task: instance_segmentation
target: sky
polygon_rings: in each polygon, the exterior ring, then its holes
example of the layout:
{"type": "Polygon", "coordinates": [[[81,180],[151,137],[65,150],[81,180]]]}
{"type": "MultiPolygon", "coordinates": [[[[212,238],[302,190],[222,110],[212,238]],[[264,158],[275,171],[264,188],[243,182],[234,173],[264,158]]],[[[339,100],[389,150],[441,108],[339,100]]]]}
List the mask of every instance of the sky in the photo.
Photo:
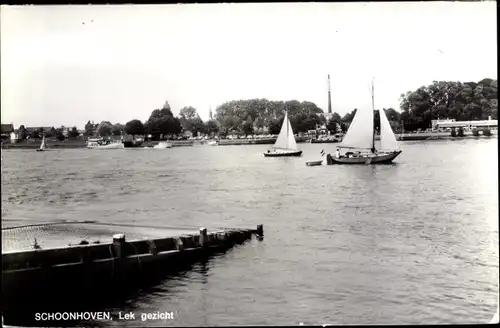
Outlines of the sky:
{"type": "Polygon", "coordinates": [[[87,121],[121,123],[134,119],[147,120],[152,111],[161,107],[167,100],[176,116],[183,106],[194,106],[203,120],[208,119],[209,109],[231,100],[259,98],[286,100],[312,101],[326,112],[328,107],[327,74],[331,75],[332,110],[342,115],[356,108],[371,107],[370,83],[373,77],[375,82],[375,108],[399,108],[399,95],[437,80],[478,81],[484,78],[497,78],[496,1],[482,2],[427,2],[317,3],[132,5],[1,6],[1,121],[19,126],[76,126],[82,129],[87,121]]]}

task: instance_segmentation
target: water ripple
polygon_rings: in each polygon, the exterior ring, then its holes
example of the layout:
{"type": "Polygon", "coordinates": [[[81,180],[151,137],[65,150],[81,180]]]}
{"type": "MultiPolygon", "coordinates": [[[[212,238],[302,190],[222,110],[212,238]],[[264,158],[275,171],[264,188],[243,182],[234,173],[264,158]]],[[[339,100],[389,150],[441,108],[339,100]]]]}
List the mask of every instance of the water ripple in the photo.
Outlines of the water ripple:
{"type": "MultiPolygon", "coordinates": [[[[452,142],[405,143],[396,166],[322,166],[313,169],[304,165],[306,158],[271,159],[261,156],[267,146],[173,148],[165,151],[143,152],[138,157],[127,151],[103,152],[75,149],[49,153],[42,156],[32,151],[2,151],[2,224],[14,224],[15,220],[50,221],[67,219],[160,225],[253,227],[262,222],[267,236],[262,242],[253,241],[163,281],[160,285],[142,292],[118,309],[176,311],[176,320],[160,324],[183,326],[235,325],[335,324],[436,324],[488,322],[496,311],[498,290],[498,209],[497,160],[496,155],[497,140],[452,142]]],[[[325,145],[301,144],[305,154],[318,154],[325,145]]],[[[136,321],[112,324],[135,326],[145,324],[136,321]]]]}

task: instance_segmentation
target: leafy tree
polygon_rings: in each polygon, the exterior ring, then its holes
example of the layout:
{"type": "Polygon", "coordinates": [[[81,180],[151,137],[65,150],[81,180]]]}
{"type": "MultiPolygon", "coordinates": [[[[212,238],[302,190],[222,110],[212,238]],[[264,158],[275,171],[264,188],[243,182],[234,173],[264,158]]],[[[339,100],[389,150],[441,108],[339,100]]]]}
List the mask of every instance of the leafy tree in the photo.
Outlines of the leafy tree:
{"type": "Polygon", "coordinates": [[[348,129],[348,125],[344,122],[341,122],[340,127],[341,125],[341,131],[344,133],[346,133],[348,129]]]}
{"type": "Polygon", "coordinates": [[[85,130],[84,135],[88,137],[93,136],[94,134],[94,126],[89,120],[85,126],[85,130]]]}
{"type": "Polygon", "coordinates": [[[296,100],[284,101],[270,101],[266,99],[251,99],[249,100],[239,100],[226,102],[217,107],[215,111],[215,118],[218,122],[223,135],[229,132],[227,131],[238,130],[243,133],[250,132],[249,122],[252,126],[252,130],[255,131],[263,130],[267,126],[270,133],[276,130],[276,120],[283,118],[286,109],[288,112],[288,116],[295,131],[299,132],[310,126],[323,123],[326,120],[320,116],[324,112],[312,102],[300,102],[296,100]]]}
{"type": "Polygon", "coordinates": [[[118,123],[114,125],[113,125],[111,129],[111,131],[112,135],[116,136],[120,136],[123,132],[125,127],[122,124],[118,123]]]}
{"type": "Polygon", "coordinates": [[[104,121],[100,123],[98,129],[98,133],[101,137],[105,137],[113,135],[112,134],[112,129],[113,125],[109,122],[108,121],[104,121]]]}
{"type": "Polygon", "coordinates": [[[206,127],[204,123],[199,116],[196,117],[190,120],[191,130],[193,132],[193,136],[197,136],[200,133],[205,133],[206,129],[206,127]]]}
{"type": "Polygon", "coordinates": [[[325,124],[327,123],[327,119],[326,118],[323,114],[319,114],[318,117],[321,123],[321,124],[325,124]]]}
{"type": "Polygon", "coordinates": [[[380,132],[380,112],[379,110],[375,110],[374,113],[374,127],[375,131],[380,132]]]}
{"type": "Polygon", "coordinates": [[[284,120],[284,116],[279,119],[273,119],[270,124],[269,127],[269,133],[272,134],[279,134],[282,125],[284,120]]]}
{"type": "Polygon", "coordinates": [[[28,134],[28,133],[24,125],[20,125],[19,130],[18,128],[19,137],[21,140],[25,140],[27,138],[28,134]]]}
{"type": "Polygon", "coordinates": [[[351,111],[351,112],[344,115],[344,117],[342,117],[342,122],[345,123],[351,123],[357,110],[356,108],[351,111]]]}
{"type": "Polygon", "coordinates": [[[336,122],[341,122],[342,119],[340,115],[336,112],[334,112],[331,117],[331,121],[332,120],[336,122]]]}
{"type": "Polygon", "coordinates": [[[206,124],[206,133],[207,133],[211,135],[218,134],[219,130],[219,126],[216,120],[209,120],[206,124]]]}
{"type": "Polygon", "coordinates": [[[180,112],[180,116],[179,120],[184,131],[190,131],[194,134],[192,135],[197,137],[198,133],[205,133],[206,127],[205,125],[199,116],[196,109],[191,106],[181,108],[180,112]]]}
{"type": "Polygon", "coordinates": [[[138,135],[143,135],[145,131],[144,125],[143,124],[140,120],[134,119],[125,124],[124,131],[128,134],[133,136],[138,135]]]}
{"type": "Polygon", "coordinates": [[[40,130],[35,129],[33,130],[29,133],[29,137],[32,139],[37,139],[41,137],[40,130]]]}
{"type": "Polygon", "coordinates": [[[245,120],[247,121],[243,122],[241,129],[242,131],[245,135],[249,135],[253,134],[253,122],[250,121],[252,120],[245,120]]]}
{"type": "Polygon", "coordinates": [[[56,130],[54,127],[51,127],[50,131],[46,131],[45,133],[45,137],[49,138],[55,136],[56,136],[57,131],[56,130]]]}
{"type": "Polygon", "coordinates": [[[333,119],[331,119],[327,122],[326,127],[326,129],[332,133],[336,133],[337,131],[337,124],[340,124],[340,121],[337,121],[333,119]]]}
{"type": "Polygon", "coordinates": [[[56,129],[55,135],[57,139],[57,140],[62,141],[64,141],[66,138],[63,133],[62,129],[58,128],[60,129],[56,129]]]}
{"type": "Polygon", "coordinates": [[[191,120],[197,118],[198,116],[197,110],[193,107],[192,106],[188,106],[181,109],[179,114],[180,116],[181,117],[187,120],[191,120]]]}
{"type": "Polygon", "coordinates": [[[486,119],[490,116],[497,120],[498,109],[497,90],[497,80],[487,78],[476,83],[474,82],[434,81],[430,85],[422,86],[414,91],[410,91],[400,96],[401,117],[405,130],[410,130],[425,129],[431,126],[431,121],[440,118],[447,118],[459,120],[475,120],[486,119]]]}
{"type": "Polygon", "coordinates": [[[68,133],[68,137],[73,138],[74,138],[78,137],[79,133],[76,127],[73,127],[68,133]]]}
{"type": "Polygon", "coordinates": [[[180,134],[182,130],[181,123],[179,119],[173,116],[172,112],[169,105],[167,100],[162,109],[156,109],[151,113],[150,118],[146,121],[145,126],[147,134],[151,134],[154,140],[158,140],[162,135],[164,136],[176,134],[180,134]]]}

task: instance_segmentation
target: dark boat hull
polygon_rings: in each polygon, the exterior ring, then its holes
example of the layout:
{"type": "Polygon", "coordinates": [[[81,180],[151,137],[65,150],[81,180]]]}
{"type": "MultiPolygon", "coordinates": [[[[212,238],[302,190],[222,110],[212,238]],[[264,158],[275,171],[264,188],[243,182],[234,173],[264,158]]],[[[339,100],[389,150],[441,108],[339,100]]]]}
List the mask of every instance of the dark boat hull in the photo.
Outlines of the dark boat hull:
{"type": "Polygon", "coordinates": [[[346,157],[336,158],[328,154],[327,157],[327,165],[340,165],[344,164],[351,165],[356,165],[364,164],[362,165],[373,164],[389,164],[403,151],[395,151],[395,152],[378,155],[371,157],[352,157],[348,158],[346,157]]]}
{"type": "Polygon", "coordinates": [[[281,152],[274,152],[264,153],[264,156],[267,157],[286,157],[301,156],[303,151],[301,150],[297,150],[299,151],[281,152]]]}
{"type": "Polygon", "coordinates": [[[128,141],[123,141],[124,147],[125,148],[135,148],[142,147],[143,143],[144,142],[128,141]]]}
{"type": "Polygon", "coordinates": [[[322,165],[323,160],[318,160],[320,161],[312,161],[306,162],[306,165],[309,166],[318,166],[322,165]]]}
{"type": "Polygon", "coordinates": [[[325,143],[337,143],[341,141],[337,140],[313,140],[315,139],[311,140],[311,143],[318,143],[316,144],[325,143]]]}

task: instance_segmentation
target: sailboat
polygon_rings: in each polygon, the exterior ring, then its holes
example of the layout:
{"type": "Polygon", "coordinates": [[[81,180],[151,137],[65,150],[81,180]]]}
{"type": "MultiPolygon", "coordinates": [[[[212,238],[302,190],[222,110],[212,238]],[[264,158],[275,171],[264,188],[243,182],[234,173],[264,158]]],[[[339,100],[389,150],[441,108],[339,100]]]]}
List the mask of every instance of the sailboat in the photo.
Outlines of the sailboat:
{"type": "Polygon", "coordinates": [[[400,148],[386,115],[383,109],[379,110],[380,114],[380,149],[375,149],[374,106],[374,83],[372,79],[372,86],[371,90],[372,96],[372,110],[367,110],[359,109],[356,112],[352,122],[346,134],[341,143],[337,148],[337,152],[334,156],[327,154],[327,165],[340,164],[387,164],[392,162],[402,151],[400,148]],[[343,154],[341,154],[341,149],[349,149],[343,154]]]}
{"type": "Polygon", "coordinates": [[[289,112],[285,111],[285,115],[281,129],[276,141],[273,146],[263,155],[266,157],[274,157],[297,156],[301,156],[302,150],[298,150],[291,124],[288,118],[288,113],[289,112]]]}
{"type": "Polygon", "coordinates": [[[38,151],[45,151],[46,149],[45,136],[43,136],[42,141],[42,142],[39,149],[36,150],[38,151]]]}

